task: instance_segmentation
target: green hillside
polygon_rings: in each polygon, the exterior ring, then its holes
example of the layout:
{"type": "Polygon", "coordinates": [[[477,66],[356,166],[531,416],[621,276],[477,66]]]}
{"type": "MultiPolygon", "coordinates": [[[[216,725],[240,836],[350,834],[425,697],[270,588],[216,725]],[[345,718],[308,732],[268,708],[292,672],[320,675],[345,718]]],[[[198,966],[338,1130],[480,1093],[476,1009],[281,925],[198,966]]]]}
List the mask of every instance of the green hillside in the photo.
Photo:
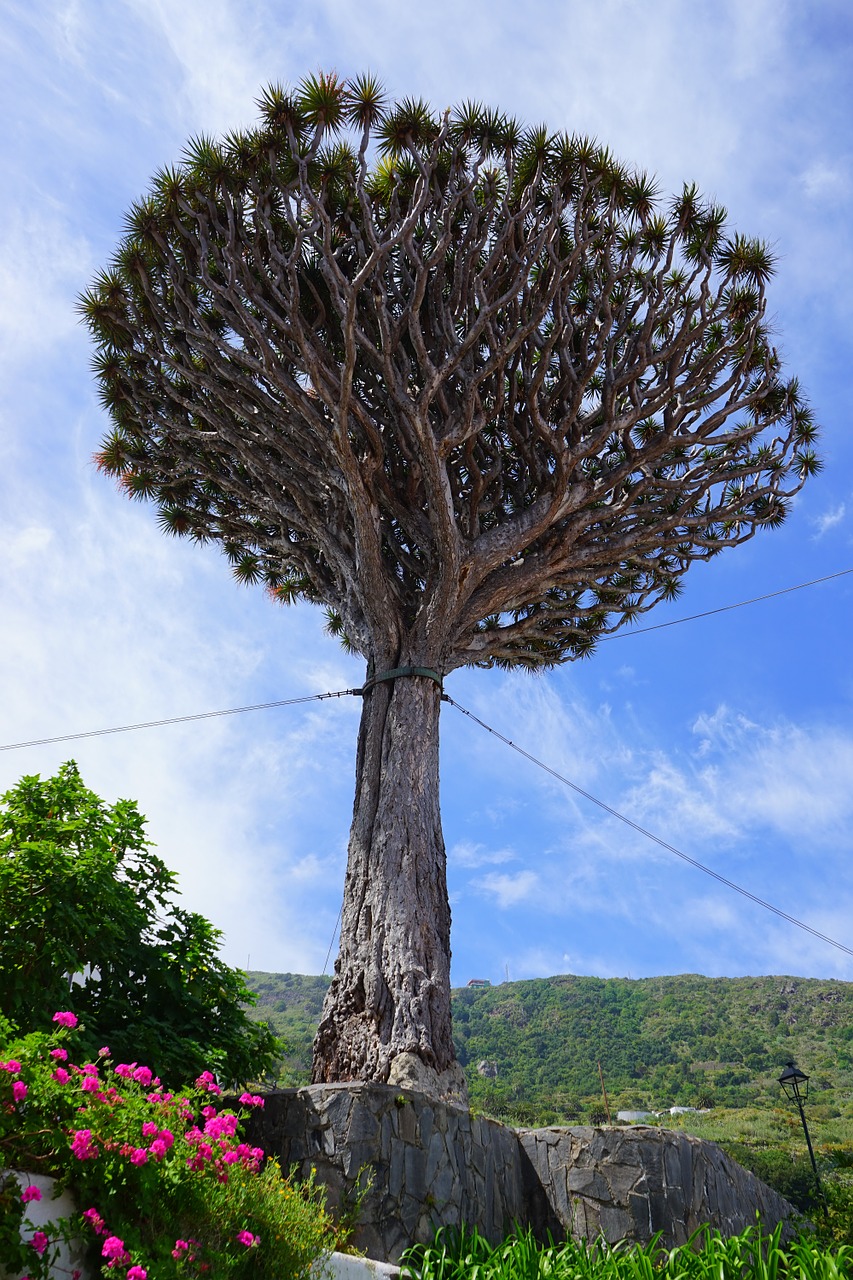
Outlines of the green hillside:
{"type": "Polygon", "coordinates": [[[686,975],[633,981],[567,976],[454,992],[456,1047],[475,1096],[523,1097],[526,1104],[557,1111],[600,1106],[599,1061],[613,1107],[660,1110],[674,1106],[737,1107],[778,1103],[778,1073],[793,1058],[810,1074],[815,1106],[833,1108],[853,1088],[853,984],[782,977],[716,979],[686,975]],[[477,1062],[494,1061],[497,1077],[487,1082],[475,1072],[477,1062]]]}
{"type": "MultiPolygon", "coordinates": [[[[605,1121],[598,1063],[602,1071],[613,1121],[618,1110],[646,1110],[662,1114],[647,1122],[679,1128],[714,1141],[809,1212],[814,1206],[814,1192],[802,1129],[796,1111],[784,1098],[777,1079],[784,1064],[792,1059],[811,1076],[806,1115],[825,1176],[849,1182],[853,1165],[853,983],[788,977],[717,979],[688,975],[632,980],[566,976],[455,990],[452,997],[456,1051],[467,1073],[472,1106],[507,1123],[525,1126],[605,1121]],[[711,1108],[706,1113],[668,1114],[671,1106],[711,1108]]],[[[252,973],[246,979],[260,999],[251,1016],[268,1019],[288,1046],[278,1082],[285,1085],[306,1084],[310,1076],[311,1043],[329,978],[252,973]]],[[[845,1190],[845,1213],[853,1189],[845,1190]]]]}
{"type": "MultiPolygon", "coordinates": [[[[457,1054],[467,1073],[472,1100],[488,1110],[528,1112],[549,1122],[585,1118],[603,1106],[598,1071],[600,1061],[612,1109],[664,1110],[674,1105],[737,1108],[778,1104],[780,1095],[777,1078],[783,1065],[792,1058],[811,1075],[810,1114],[825,1119],[853,1113],[853,983],[785,977],[714,979],[693,975],[630,980],[563,976],[453,991],[454,1032],[457,1054]]],[[[306,1083],[310,1066],[310,1045],[329,978],[250,973],[247,982],[260,998],[254,1016],[268,1019],[289,1046],[282,1073],[289,1083],[306,1083]]]]}

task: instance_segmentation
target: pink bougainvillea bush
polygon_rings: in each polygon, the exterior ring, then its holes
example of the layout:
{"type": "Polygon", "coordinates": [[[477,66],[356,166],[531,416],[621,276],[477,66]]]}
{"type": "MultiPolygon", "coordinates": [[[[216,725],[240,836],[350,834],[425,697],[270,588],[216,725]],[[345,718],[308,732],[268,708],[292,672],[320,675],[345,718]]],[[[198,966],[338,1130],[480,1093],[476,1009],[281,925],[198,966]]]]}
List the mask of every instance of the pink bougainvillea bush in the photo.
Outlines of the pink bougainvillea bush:
{"type": "MultiPolygon", "coordinates": [[[[278,1280],[304,1276],[315,1257],[340,1243],[319,1187],[283,1177],[278,1164],[241,1139],[239,1114],[221,1104],[221,1091],[213,1074],[206,1070],[187,1088],[169,1092],[145,1064],[113,1061],[108,1046],[102,1047],[95,1062],[74,1062],[77,1020],[72,1012],[57,1011],[51,1031],[13,1040],[10,1025],[0,1020],[0,1257],[15,1280],[44,1280],[62,1238],[74,1233],[87,1240],[91,1270],[113,1280],[191,1280],[195,1277],[278,1280]],[[4,1168],[53,1175],[73,1192],[81,1212],[66,1224],[48,1224],[23,1241],[19,1229],[39,1191],[1,1173],[4,1168]]],[[[246,1110],[263,1106],[262,1096],[244,1091],[239,1101],[246,1110]]]]}

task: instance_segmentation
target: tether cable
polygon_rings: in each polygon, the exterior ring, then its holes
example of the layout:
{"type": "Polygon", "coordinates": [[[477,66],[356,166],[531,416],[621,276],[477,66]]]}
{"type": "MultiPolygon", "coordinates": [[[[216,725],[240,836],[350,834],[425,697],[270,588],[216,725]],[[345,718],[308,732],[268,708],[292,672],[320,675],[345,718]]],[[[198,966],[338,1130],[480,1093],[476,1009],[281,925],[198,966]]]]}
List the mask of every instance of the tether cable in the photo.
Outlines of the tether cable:
{"type": "Polygon", "coordinates": [[[127,732],[238,714],[261,710],[302,704],[362,693],[361,689],[346,689],[225,709],[211,711],[130,724],[15,743],[0,745],[0,751],[5,751],[127,732]]]}
{"type": "Polygon", "coordinates": [[[323,975],[326,976],[329,961],[334,943],[342,917],[343,905],[343,897],[341,903],[329,946],[324,963],[323,970],[323,975]]]}
{"type": "Polygon", "coordinates": [[[842,577],[853,573],[853,567],[823,577],[768,593],[763,595],[680,618],[646,627],[636,628],[632,630],[619,630],[600,637],[597,642],[601,642],[656,631],[729,611],[768,600],[842,577]]]}
{"type": "Polygon", "coordinates": [[[837,941],[765,900],[705,865],[634,821],[603,801],[594,796],[495,729],[446,694],[442,699],[540,769],[610,815],[680,859],[789,923],[831,946],[853,957],[853,949],[837,941]]]}
{"type": "MultiPolygon", "coordinates": [[[[395,669],[370,679],[361,687],[251,705],[106,728],[0,745],[0,752],[131,731],[212,718],[345,696],[361,696],[379,681],[414,674],[427,676],[443,687],[441,677],[432,669],[410,667],[395,669]]],[[[764,601],[853,573],[851,568],[753,598],[648,627],[615,632],[599,637],[599,642],[652,632],[764,601]]]]}

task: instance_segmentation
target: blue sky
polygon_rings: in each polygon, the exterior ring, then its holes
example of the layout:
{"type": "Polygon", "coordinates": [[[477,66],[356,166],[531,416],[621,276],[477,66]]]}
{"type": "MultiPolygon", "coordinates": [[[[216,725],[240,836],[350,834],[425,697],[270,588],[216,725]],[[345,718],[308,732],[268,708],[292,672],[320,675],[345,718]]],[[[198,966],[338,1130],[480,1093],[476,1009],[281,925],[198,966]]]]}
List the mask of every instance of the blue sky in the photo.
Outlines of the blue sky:
{"type": "MultiPolygon", "coordinates": [[[[714,608],[853,566],[853,288],[853,16],[846,1],[712,0],[489,1],[362,1],[112,0],[7,0],[0,29],[3,201],[0,243],[0,734],[3,743],[359,685],[363,671],[324,635],[318,611],[281,609],[234,582],[216,552],[164,539],[149,508],[127,503],[90,464],[105,425],[89,370],[89,347],[73,303],[120,238],[123,213],[159,165],[177,160],[188,136],[250,124],[260,86],[323,68],[376,71],[392,94],[421,94],[439,108],[471,96],[511,110],[529,122],[595,134],[624,159],[654,171],[667,191],[689,178],[728,207],[735,227],[771,240],[780,262],[769,302],[786,367],[798,373],[823,425],[824,473],[806,486],[785,526],[690,572],[681,601],[646,617],[645,626],[714,608]]],[[[449,678],[449,694],[577,783],[732,880],[853,947],[853,575],[759,605],[661,631],[609,639],[592,659],[540,678],[472,670],[449,678]]],[[[442,799],[453,915],[453,980],[520,978],[567,972],[607,975],[792,973],[853,979],[853,960],[760,910],[594,809],[446,706],[443,712],[442,799]]],[[[186,903],[224,929],[227,960],[260,969],[320,973],[334,930],[343,882],[359,702],[355,698],[0,754],[0,789],[74,755],[88,784],[105,797],[137,799],[162,856],[179,873],[186,903]]]]}

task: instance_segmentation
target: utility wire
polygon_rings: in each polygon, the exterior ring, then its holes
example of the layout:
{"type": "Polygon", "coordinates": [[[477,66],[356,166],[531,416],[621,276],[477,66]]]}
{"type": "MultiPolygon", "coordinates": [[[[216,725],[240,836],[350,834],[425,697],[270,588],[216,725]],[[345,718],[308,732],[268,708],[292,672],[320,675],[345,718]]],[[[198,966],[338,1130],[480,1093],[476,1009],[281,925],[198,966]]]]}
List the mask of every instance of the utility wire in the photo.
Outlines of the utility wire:
{"type": "Polygon", "coordinates": [[[826,576],[746,600],[654,625],[628,630],[619,630],[599,638],[599,642],[651,632],[722,613],[764,601],[838,578],[853,573],[853,567],[826,576]]]}
{"type": "Polygon", "coordinates": [[[346,689],[238,707],[191,714],[146,722],[142,722],[15,743],[0,745],[0,751],[7,751],[29,747],[52,744],[68,741],[182,723],[279,707],[290,706],[345,696],[359,694],[361,689],[346,689]]]}
{"type": "Polygon", "coordinates": [[[582,788],[495,729],[446,694],[442,699],[520,755],[587,800],[680,859],[784,920],[848,955],[853,957],[853,949],[835,940],[789,914],[693,858],[582,788]]]}

